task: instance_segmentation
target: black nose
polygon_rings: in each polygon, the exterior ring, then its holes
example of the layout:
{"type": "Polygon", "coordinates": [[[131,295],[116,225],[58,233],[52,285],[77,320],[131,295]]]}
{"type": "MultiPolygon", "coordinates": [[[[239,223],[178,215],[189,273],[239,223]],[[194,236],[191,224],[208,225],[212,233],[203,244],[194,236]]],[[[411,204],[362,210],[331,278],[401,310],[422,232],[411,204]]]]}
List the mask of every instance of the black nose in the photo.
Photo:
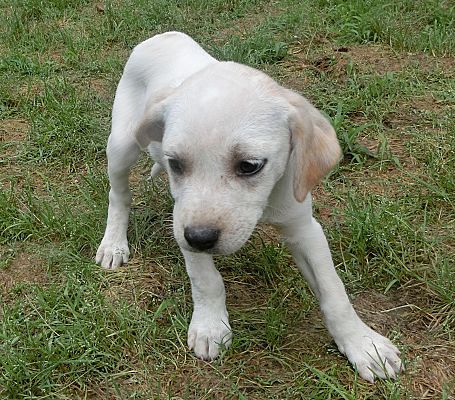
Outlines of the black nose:
{"type": "Polygon", "coordinates": [[[206,250],[213,248],[217,241],[218,240],[220,231],[216,229],[212,228],[202,227],[186,227],[184,230],[184,236],[189,245],[194,248],[201,251],[206,250]]]}

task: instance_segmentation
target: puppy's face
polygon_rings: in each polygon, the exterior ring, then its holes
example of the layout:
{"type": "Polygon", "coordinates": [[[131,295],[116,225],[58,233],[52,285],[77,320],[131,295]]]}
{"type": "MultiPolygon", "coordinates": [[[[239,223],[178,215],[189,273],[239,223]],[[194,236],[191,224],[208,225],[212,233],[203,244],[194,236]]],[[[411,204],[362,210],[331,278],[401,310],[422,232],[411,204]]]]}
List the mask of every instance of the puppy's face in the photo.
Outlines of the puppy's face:
{"type": "Polygon", "coordinates": [[[336,164],[341,154],[334,130],[320,113],[304,98],[281,87],[263,73],[235,63],[216,63],[197,73],[188,79],[170,94],[164,94],[164,99],[152,99],[135,133],[138,144],[145,149],[151,141],[162,141],[163,160],[170,177],[171,192],[175,200],[174,215],[174,234],[180,246],[190,251],[202,251],[214,254],[226,254],[236,251],[246,242],[263,212],[274,185],[287,170],[293,175],[293,194],[297,201],[303,201],[309,190],[336,164]]]}
{"type": "Polygon", "coordinates": [[[216,76],[212,81],[206,77],[203,82],[192,82],[180,89],[180,93],[168,105],[165,134],[163,138],[162,149],[170,180],[171,191],[175,200],[174,213],[174,234],[181,248],[193,251],[203,251],[214,254],[224,254],[236,251],[247,241],[262,214],[275,183],[282,176],[287,164],[290,148],[290,138],[285,105],[275,98],[262,97],[245,82],[233,82],[216,76]]]}

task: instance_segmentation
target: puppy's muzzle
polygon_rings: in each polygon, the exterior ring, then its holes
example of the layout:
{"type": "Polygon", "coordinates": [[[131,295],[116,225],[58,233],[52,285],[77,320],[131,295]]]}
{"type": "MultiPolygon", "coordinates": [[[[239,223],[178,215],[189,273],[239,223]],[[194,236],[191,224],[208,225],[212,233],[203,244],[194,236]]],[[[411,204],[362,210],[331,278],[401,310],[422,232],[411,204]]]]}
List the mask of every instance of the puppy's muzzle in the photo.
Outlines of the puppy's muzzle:
{"type": "Polygon", "coordinates": [[[200,251],[210,250],[215,246],[219,238],[220,230],[214,228],[208,227],[198,227],[190,226],[184,228],[184,236],[187,242],[191,247],[200,251]]]}

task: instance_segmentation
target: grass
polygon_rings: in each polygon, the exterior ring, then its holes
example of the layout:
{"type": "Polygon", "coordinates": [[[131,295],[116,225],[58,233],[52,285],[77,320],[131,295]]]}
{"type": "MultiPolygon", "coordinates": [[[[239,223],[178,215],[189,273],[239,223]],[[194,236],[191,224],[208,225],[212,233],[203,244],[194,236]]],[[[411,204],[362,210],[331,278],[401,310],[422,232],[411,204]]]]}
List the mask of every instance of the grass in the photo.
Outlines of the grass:
{"type": "Polygon", "coordinates": [[[0,397],[10,399],[156,399],[256,399],[333,398],[354,399],[453,398],[455,383],[455,174],[455,9],[450,1],[335,1],[197,0],[179,1],[1,0],[0,5],[0,241],[0,397]],[[104,153],[115,87],[131,48],[153,34],[173,29],[185,31],[197,39],[213,56],[239,61],[264,70],[284,85],[301,91],[332,119],[345,154],[342,164],[314,191],[315,211],[328,236],[336,266],[363,320],[399,344],[408,370],[395,382],[381,381],[372,386],[360,380],[325,332],[314,298],[294,267],[289,253],[268,227],[260,227],[248,244],[237,254],[216,260],[225,279],[234,338],[232,347],[212,364],[199,361],[186,349],[186,333],[192,310],[189,287],[182,259],[169,227],[172,205],[164,177],[150,184],[146,180],[149,164],[145,158],[133,172],[134,194],[129,236],[132,258],[128,266],[113,273],[99,270],[92,260],[104,230],[108,186],[104,153]]]}

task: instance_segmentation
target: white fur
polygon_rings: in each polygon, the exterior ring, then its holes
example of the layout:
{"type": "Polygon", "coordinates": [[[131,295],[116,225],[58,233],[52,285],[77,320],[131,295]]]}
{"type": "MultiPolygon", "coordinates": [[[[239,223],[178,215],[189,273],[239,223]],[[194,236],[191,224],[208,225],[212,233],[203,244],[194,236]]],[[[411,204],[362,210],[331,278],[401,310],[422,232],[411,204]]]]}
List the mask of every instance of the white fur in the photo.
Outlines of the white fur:
{"type": "Polygon", "coordinates": [[[299,268],[319,300],[327,327],[341,351],[356,367],[361,377],[373,383],[375,376],[394,378],[402,367],[397,348],[388,340],[367,327],[356,314],[336,273],[326,239],[318,222],[313,217],[310,190],[339,160],[339,148],[333,129],[320,113],[304,98],[283,88],[263,73],[239,64],[215,60],[187,35],[176,32],[168,32],[147,40],[137,46],[128,61],[118,87],[113,108],[112,129],[107,148],[109,178],[111,185],[106,231],[95,260],[105,268],[115,268],[128,261],[129,253],[126,235],[131,198],[128,183],[129,168],[137,161],[141,148],[147,149],[156,163],[152,170],[154,176],[163,168],[169,173],[171,191],[175,200],[174,215],[174,234],[184,256],[192,288],[194,310],[188,333],[188,345],[200,359],[213,360],[219,353],[219,343],[229,347],[232,335],[225,303],[225,288],[220,274],[215,268],[211,254],[226,254],[234,252],[245,243],[260,220],[274,224],[280,228],[299,268]],[[216,227],[220,236],[212,248],[200,253],[190,245],[184,235],[185,227],[216,227]],[[236,168],[240,160],[268,159],[265,165],[255,176],[239,176],[236,168]],[[169,159],[184,160],[184,174],[179,174],[169,168],[169,159]]]}

